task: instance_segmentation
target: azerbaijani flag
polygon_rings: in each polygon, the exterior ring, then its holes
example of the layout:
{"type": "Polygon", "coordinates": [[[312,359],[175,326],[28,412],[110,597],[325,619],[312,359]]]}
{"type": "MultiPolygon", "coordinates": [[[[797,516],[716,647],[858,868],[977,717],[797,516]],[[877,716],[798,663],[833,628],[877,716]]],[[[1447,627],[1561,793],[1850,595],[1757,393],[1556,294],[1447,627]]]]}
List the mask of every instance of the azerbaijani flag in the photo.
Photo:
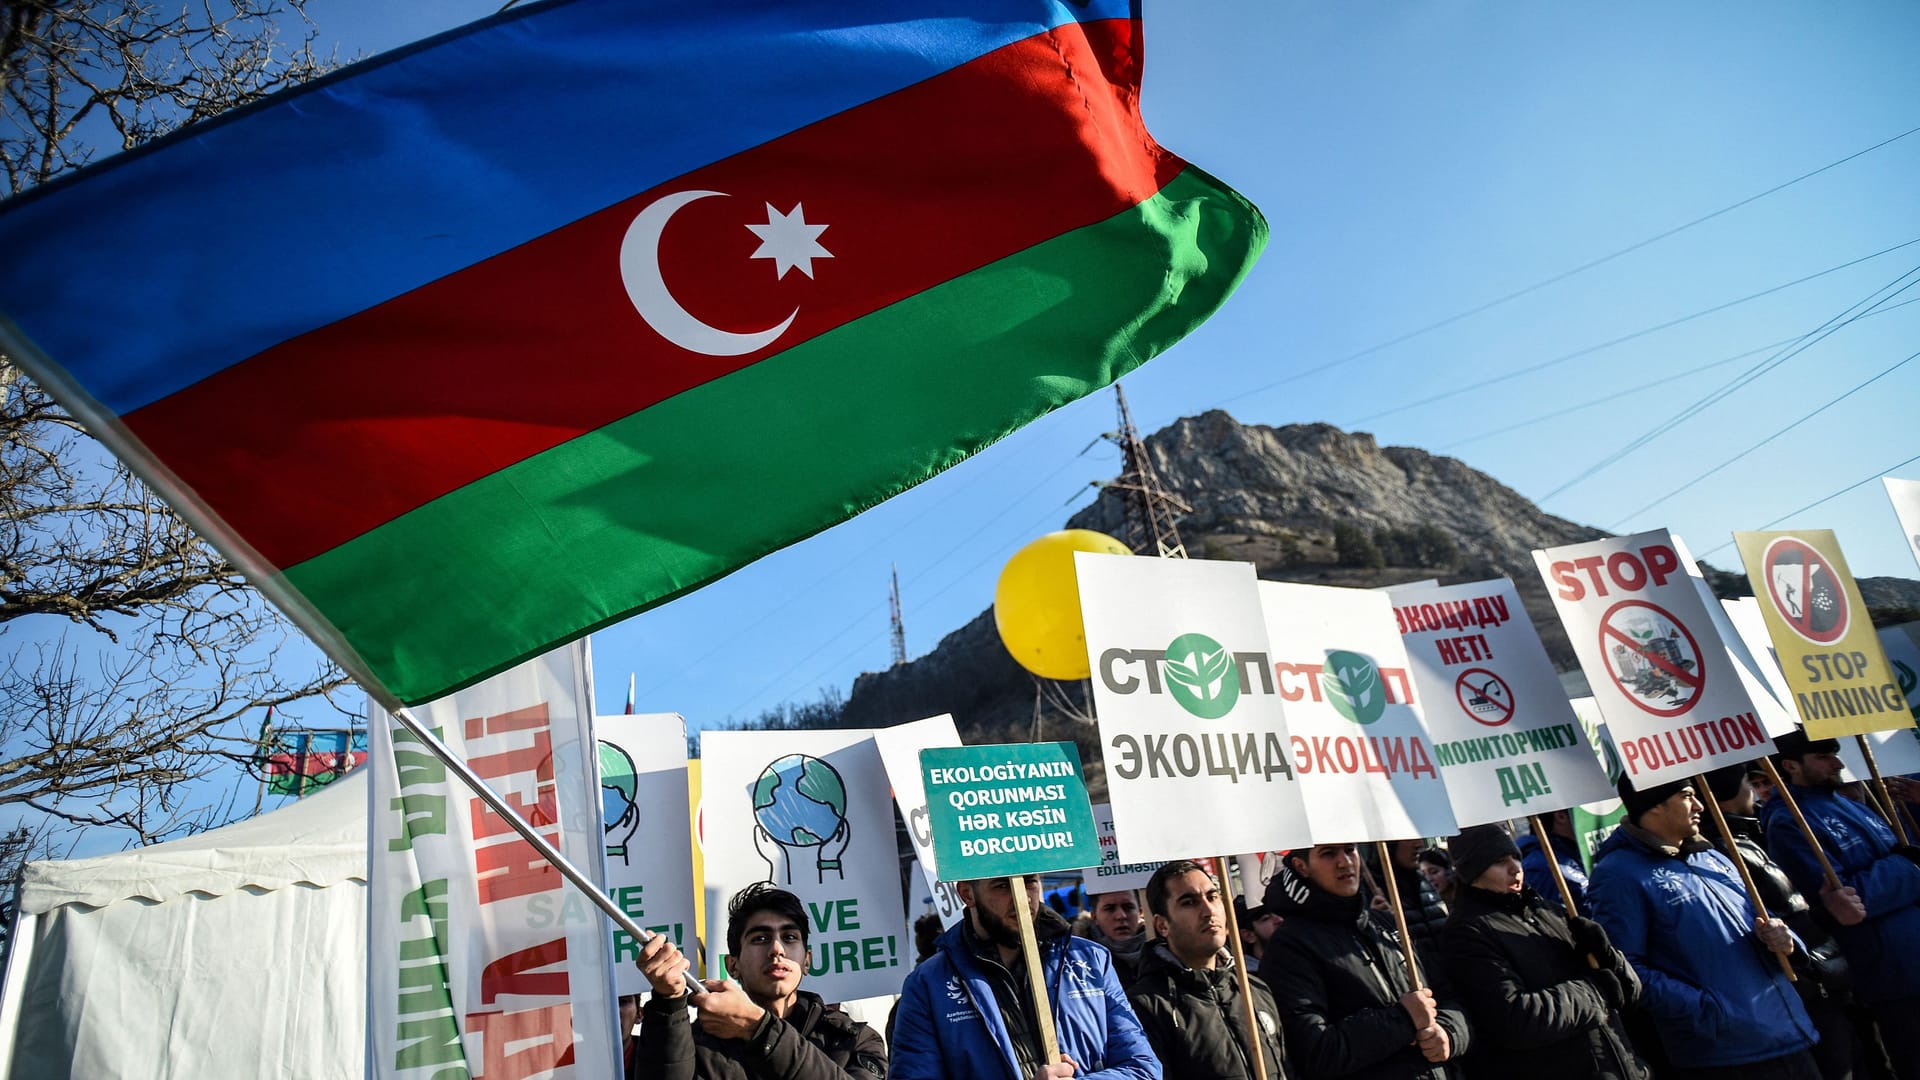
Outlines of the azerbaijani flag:
{"type": "Polygon", "coordinates": [[[1228,297],[1265,243],[1266,222],[1247,200],[1154,143],[1140,119],[1140,15],[1129,0],[979,0],[939,5],[853,0],[688,3],[659,0],[548,0],[345,69],[0,204],[0,344],[158,488],[351,671],[407,703],[430,699],[704,584],[923,481],[1043,414],[1111,382],[1192,331],[1228,297]]]}

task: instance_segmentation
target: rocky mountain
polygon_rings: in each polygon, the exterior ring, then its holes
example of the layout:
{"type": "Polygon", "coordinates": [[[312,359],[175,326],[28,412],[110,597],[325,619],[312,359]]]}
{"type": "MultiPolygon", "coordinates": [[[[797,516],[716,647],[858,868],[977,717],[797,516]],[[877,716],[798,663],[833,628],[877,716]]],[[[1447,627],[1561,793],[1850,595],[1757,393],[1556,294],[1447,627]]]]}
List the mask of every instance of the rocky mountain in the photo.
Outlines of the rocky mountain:
{"type": "MultiPolygon", "coordinates": [[[[1455,459],[1408,447],[1381,447],[1369,433],[1346,433],[1328,425],[1243,425],[1221,410],[1179,420],[1145,439],[1147,453],[1164,486],[1193,508],[1177,522],[1190,557],[1252,561],[1262,578],[1363,588],[1433,578],[1449,583],[1506,575],[1513,579],[1553,659],[1564,670],[1575,666],[1574,656],[1530,556],[1533,549],[1601,538],[1603,531],[1547,514],[1509,487],[1455,459]]],[[[929,653],[892,669],[860,675],[845,703],[842,726],[879,726],[950,711],[968,742],[1077,739],[1087,761],[1098,757],[1092,726],[1072,715],[1085,709],[1079,686],[1047,684],[1053,699],[1036,710],[1036,680],[1019,667],[1000,644],[990,609],[948,635],[929,653]]],[[[1920,617],[1920,582],[1878,577],[1860,582],[1878,623],[1920,617]]],[[[1065,524],[1125,537],[1126,509],[1120,493],[1109,489],[1065,524]]],[[[1744,575],[1708,569],[1708,577],[1723,597],[1750,594],[1744,575]]]]}

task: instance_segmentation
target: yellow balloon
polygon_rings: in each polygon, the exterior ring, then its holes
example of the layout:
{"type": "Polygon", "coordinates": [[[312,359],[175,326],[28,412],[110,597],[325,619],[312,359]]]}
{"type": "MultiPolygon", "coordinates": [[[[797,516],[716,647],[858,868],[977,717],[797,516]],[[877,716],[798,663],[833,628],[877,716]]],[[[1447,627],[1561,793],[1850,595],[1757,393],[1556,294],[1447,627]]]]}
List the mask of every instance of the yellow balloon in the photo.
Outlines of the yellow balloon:
{"type": "Polygon", "coordinates": [[[1027,670],[1046,679],[1077,680],[1090,676],[1073,554],[1077,551],[1129,555],[1133,553],[1117,539],[1091,530],[1071,529],[1046,534],[1025,546],[1008,561],[997,582],[994,601],[995,624],[1009,653],[1027,670]]]}

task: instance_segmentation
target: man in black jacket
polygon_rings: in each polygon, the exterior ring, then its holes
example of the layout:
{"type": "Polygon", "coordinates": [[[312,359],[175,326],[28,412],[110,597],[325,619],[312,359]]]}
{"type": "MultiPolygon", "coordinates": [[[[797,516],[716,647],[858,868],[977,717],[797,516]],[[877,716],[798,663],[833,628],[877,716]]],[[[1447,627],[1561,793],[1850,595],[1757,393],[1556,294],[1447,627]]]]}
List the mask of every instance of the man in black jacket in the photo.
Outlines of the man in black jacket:
{"type": "Polygon", "coordinates": [[[1796,977],[1795,988],[1821,1037],[1812,1050],[1824,1080],[1849,1080],[1882,1076],[1884,1071],[1867,1066],[1872,1057],[1882,1054],[1872,1020],[1854,1000],[1848,963],[1831,926],[1856,926],[1866,919],[1865,907],[1853,888],[1824,886],[1818,897],[1824,917],[1820,917],[1764,848],[1764,834],[1744,765],[1733,765],[1707,774],[1708,784],[1725,817],[1733,841],[1731,845],[1711,817],[1701,819],[1700,834],[1723,854],[1744,860],[1770,916],[1785,922],[1806,946],[1791,957],[1796,977]]]}
{"type": "Polygon", "coordinates": [[[1129,999],[1150,1043],[1169,1077],[1251,1079],[1255,1076],[1248,1048],[1258,1042],[1269,1080],[1284,1080],[1284,1053],[1278,1013],[1271,991],[1258,976],[1247,976],[1258,1024],[1256,1040],[1249,1040],[1247,1011],[1227,943],[1224,908],[1217,881],[1196,863],[1178,859],[1159,867],[1145,888],[1157,938],[1142,954],[1138,977],[1129,990],[1129,999]]]}
{"type": "MultiPolygon", "coordinates": [[[[1359,857],[1354,844],[1323,844],[1287,853],[1267,888],[1264,905],[1284,918],[1269,944],[1259,972],[1270,986],[1280,1010],[1291,1065],[1302,1075],[1318,1078],[1353,1077],[1365,1080],[1437,1080],[1458,1076],[1448,1063],[1468,1050],[1469,1031],[1466,1016],[1451,1000],[1411,986],[1396,939],[1361,905],[1359,857]]],[[[1433,976],[1436,965],[1422,963],[1423,975],[1433,976]]]]}
{"type": "Polygon", "coordinates": [[[1650,1073],[1632,1050],[1620,1010],[1637,1000],[1642,986],[1629,961],[1609,943],[1604,930],[1589,919],[1565,916],[1526,884],[1519,847],[1498,825],[1482,825],[1465,830],[1449,844],[1461,885],[1442,942],[1451,984],[1461,990],[1477,1033],[1475,1053],[1463,1063],[1470,1080],[1528,1080],[1540,1076],[1564,1080],[1646,1080],[1650,1073]]]}
{"type": "Polygon", "coordinates": [[[709,980],[692,989],[686,983],[687,961],[668,938],[656,934],[642,950],[638,964],[654,991],[643,1009],[636,1062],[638,1077],[656,1080],[885,1080],[888,1054],[880,1034],[798,986],[809,962],[807,914],[795,894],[759,883],[737,893],[728,906],[726,966],[739,983],[709,980]],[[699,1014],[699,1031],[693,1031],[687,1012],[689,1003],[699,1014]]]}

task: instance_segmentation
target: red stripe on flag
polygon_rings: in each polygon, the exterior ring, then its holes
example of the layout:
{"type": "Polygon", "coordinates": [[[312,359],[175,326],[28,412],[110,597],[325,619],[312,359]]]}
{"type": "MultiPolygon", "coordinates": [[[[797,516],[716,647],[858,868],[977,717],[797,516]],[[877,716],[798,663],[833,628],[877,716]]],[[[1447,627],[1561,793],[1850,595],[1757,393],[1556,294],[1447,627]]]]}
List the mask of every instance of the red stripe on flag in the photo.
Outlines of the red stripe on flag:
{"type": "MultiPolygon", "coordinates": [[[[282,568],[297,564],[478,478],[1044,240],[1110,217],[1157,192],[1184,164],[1152,142],[1138,115],[1137,27],[1117,20],[1069,27],[1017,43],[954,70],[660,186],[505,254],[273,349],[126,417],[130,428],[263,556],[282,568]],[[727,331],[746,332],[773,326],[797,309],[793,325],[767,348],[735,357],[695,355],[668,343],[636,311],[620,272],[621,243],[635,215],[664,196],[697,189],[727,194],[686,204],[660,237],[662,275],[673,297],[692,315],[727,331]],[[748,225],[768,222],[768,204],[783,215],[799,204],[831,256],[779,277],[748,225]],[[295,500],[257,498],[272,489],[299,491],[295,500]]],[[[1065,282],[1032,282],[1029,288],[1072,287],[1065,282]]],[[[991,311],[979,313],[990,338],[991,311]]]]}

